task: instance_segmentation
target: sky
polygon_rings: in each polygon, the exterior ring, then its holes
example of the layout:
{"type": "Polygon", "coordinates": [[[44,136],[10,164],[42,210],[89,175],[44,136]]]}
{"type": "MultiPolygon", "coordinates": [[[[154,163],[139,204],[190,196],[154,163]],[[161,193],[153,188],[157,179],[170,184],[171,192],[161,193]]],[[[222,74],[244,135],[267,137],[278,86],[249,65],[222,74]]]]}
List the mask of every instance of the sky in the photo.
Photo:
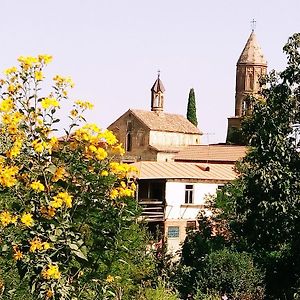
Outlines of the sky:
{"type": "MultiPolygon", "coordinates": [[[[95,106],[87,115],[87,121],[97,124],[104,129],[130,108],[150,110],[150,90],[160,69],[160,77],[165,87],[165,112],[186,115],[187,101],[190,88],[195,89],[198,125],[203,133],[202,144],[224,142],[226,138],[227,118],[234,115],[235,73],[236,63],[251,32],[251,20],[256,19],[256,35],[268,63],[268,70],[283,70],[286,64],[282,48],[292,34],[300,31],[300,0],[254,0],[250,1],[232,0],[213,0],[207,1],[193,0],[40,0],[0,0],[0,72],[16,64],[17,58],[21,55],[53,54],[53,62],[47,67],[46,76],[50,78],[57,74],[71,76],[76,84],[71,94],[72,98],[91,101],[95,106]]],[[[66,123],[69,106],[62,108],[62,121],[66,123]]]]}

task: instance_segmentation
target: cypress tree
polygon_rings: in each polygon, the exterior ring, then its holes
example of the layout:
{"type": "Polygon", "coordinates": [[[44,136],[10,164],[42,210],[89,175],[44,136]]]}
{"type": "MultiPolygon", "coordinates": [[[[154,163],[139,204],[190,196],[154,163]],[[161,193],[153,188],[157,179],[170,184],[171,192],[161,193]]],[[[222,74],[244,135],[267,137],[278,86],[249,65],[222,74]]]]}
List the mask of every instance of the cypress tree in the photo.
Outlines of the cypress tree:
{"type": "Polygon", "coordinates": [[[187,119],[193,124],[197,127],[198,123],[197,121],[196,106],[195,95],[194,90],[195,89],[191,88],[189,94],[187,109],[187,119]]]}

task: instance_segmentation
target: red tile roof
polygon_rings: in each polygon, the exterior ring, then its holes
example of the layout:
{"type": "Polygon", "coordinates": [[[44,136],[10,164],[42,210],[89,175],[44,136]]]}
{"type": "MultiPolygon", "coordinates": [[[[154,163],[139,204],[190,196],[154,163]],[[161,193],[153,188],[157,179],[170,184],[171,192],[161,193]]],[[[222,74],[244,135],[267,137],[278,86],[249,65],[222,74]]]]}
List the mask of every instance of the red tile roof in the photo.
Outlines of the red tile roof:
{"type": "Polygon", "coordinates": [[[145,111],[143,110],[131,109],[132,114],[135,116],[151,130],[158,131],[174,132],[178,133],[197,134],[201,134],[200,130],[196,127],[182,115],[172,114],[167,113],[163,112],[145,111]]]}
{"type": "Polygon", "coordinates": [[[234,163],[245,156],[247,150],[247,146],[223,145],[192,145],[188,146],[175,155],[174,160],[184,162],[203,162],[224,163],[234,163]]]}

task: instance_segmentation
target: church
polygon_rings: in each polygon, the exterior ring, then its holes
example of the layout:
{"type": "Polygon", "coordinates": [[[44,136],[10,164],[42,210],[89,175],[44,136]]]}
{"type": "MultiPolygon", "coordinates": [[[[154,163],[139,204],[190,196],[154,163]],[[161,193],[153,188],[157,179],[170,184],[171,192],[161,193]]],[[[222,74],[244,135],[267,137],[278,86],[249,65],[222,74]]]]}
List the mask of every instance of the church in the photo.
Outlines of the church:
{"type": "Polygon", "coordinates": [[[164,111],[164,93],[165,89],[159,75],[151,89],[151,110],[147,111],[135,109],[130,109],[121,116],[108,127],[125,147],[126,152],[122,158],[123,162],[131,163],[138,169],[137,180],[137,199],[142,208],[142,213],[141,217],[148,225],[149,230],[154,234],[159,230],[162,235],[158,236],[166,243],[168,251],[173,254],[177,253],[186,236],[187,229],[193,230],[197,228],[197,217],[200,210],[205,210],[205,202],[209,195],[214,195],[225,184],[233,180],[237,177],[234,166],[236,161],[245,156],[247,150],[240,133],[241,123],[244,117],[251,113],[251,106],[248,100],[249,95],[259,96],[260,89],[259,78],[267,72],[267,63],[253,31],[252,31],[237,62],[236,73],[235,115],[228,118],[228,124],[226,144],[206,145],[201,144],[202,132],[182,115],[171,114],[164,111]]]}
{"type": "MultiPolygon", "coordinates": [[[[123,161],[128,163],[140,161],[172,161],[175,155],[188,146],[200,145],[202,132],[182,115],[167,113],[164,110],[164,93],[165,89],[159,74],[151,89],[151,106],[149,111],[134,109],[130,109],[121,116],[108,127],[116,136],[126,149],[123,161]]],[[[232,145],[243,145],[244,143],[240,134],[241,122],[243,117],[251,113],[251,105],[248,99],[249,95],[259,96],[260,88],[259,78],[267,73],[267,62],[259,45],[253,29],[237,62],[236,69],[235,108],[235,115],[228,118],[228,123],[226,143],[232,145]]]]}

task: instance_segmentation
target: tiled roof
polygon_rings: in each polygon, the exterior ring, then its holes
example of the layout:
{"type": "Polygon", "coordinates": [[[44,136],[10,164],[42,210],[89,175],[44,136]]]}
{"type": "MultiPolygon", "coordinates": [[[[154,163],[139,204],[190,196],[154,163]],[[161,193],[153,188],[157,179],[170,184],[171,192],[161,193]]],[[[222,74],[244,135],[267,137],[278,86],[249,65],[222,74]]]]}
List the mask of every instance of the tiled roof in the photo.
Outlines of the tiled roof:
{"type": "Polygon", "coordinates": [[[162,92],[162,94],[165,90],[165,89],[162,82],[159,77],[158,77],[151,89],[151,91],[153,91],[157,93],[158,92],[162,92]]]}
{"type": "Polygon", "coordinates": [[[161,112],[158,113],[153,111],[147,111],[141,110],[131,109],[132,114],[134,115],[142,122],[151,130],[182,133],[193,134],[201,134],[200,130],[196,127],[183,116],[182,115],[172,114],[161,112]]]}
{"type": "Polygon", "coordinates": [[[137,177],[140,179],[189,179],[193,180],[214,181],[224,181],[228,182],[236,178],[238,176],[234,171],[234,166],[231,164],[201,164],[191,163],[169,162],[142,161],[132,164],[138,169],[138,173],[137,177]]]}
{"type": "Polygon", "coordinates": [[[254,31],[252,31],[242,52],[237,63],[240,64],[249,64],[262,65],[266,66],[267,65],[267,61],[264,57],[262,50],[256,38],[254,31]]]}
{"type": "Polygon", "coordinates": [[[232,163],[234,163],[241,158],[245,156],[247,148],[246,146],[226,145],[192,145],[188,146],[175,155],[174,159],[175,161],[206,162],[232,163]]]}

